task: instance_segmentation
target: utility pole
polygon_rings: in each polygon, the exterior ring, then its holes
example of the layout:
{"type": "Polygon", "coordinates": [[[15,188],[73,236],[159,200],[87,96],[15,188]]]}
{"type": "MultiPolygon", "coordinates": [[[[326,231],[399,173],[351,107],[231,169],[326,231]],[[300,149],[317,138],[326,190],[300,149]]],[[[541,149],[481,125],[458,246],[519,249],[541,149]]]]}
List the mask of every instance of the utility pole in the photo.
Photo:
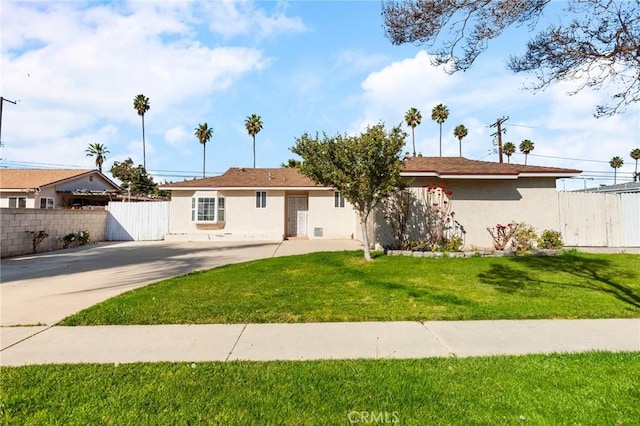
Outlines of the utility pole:
{"type": "Polygon", "coordinates": [[[3,104],[5,101],[13,104],[17,104],[17,101],[12,101],[3,97],[0,96],[0,147],[3,147],[1,135],[2,123],[2,112],[3,104]]]}
{"type": "Polygon", "coordinates": [[[497,119],[495,123],[491,124],[490,127],[497,127],[497,131],[489,136],[497,136],[498,144],[499,159],[499,163],[503,163],[502,135],[504,133],[506,133],[506,129],[502,129],[502,124],[510,118],[502,116],[504,117],[497,119]]]}

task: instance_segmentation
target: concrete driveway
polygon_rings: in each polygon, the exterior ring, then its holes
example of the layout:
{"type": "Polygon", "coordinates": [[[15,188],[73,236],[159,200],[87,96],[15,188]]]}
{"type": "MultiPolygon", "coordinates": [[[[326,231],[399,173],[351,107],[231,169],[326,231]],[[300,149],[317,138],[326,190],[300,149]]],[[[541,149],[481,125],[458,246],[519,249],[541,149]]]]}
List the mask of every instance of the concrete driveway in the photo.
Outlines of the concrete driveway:
{"type": "Polygon", "coordinates": [[[70,315],[97,303],[132,289],[161,280],[223,265],[276,256],[291,255],[319,251],[342,250],[356,250],[362,247],[359,242],[350,240],[302,240],[280,242],[167,242],[163,241],[100,243],[82,247],[2,260],[0,271],[0,326],[29,325],[53,325],[70,315]]]}

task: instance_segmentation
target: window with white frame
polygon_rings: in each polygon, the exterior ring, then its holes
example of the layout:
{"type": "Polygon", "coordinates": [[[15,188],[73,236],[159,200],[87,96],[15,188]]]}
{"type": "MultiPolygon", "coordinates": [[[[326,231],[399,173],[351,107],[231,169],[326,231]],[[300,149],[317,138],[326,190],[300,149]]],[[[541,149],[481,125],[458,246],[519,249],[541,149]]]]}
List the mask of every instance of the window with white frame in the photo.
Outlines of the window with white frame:
{"type": "Polygon", "coordinates": [[[257,191],[256,194],[256,208],[266,208],[267,198],[267,192],[265,191],[257,191]]]}
{"type": "Polygon", "coordinates": [[[48,197],[44,197],[40,198],[40,208],[43,209],[53,209],[54,207],[54,198],[48,197]]]}
{"type": "Polygon", "coordinates": [[[224,222],[225,218],[225,205],[223,197],[194,197],[192,200],[191,220],[195,222],[224,222]]]}
{"type": "Polygon", "coordinates": [[[345,206],[345,201],[342,195],[339,191],[335,191],[334,194],[334,207],[337,208],[344,208],[345,206]]]}
{"type": "Polygon", "coordinates": [[[10,197],[8,198],[9,204],[9,208],[26,208],[26,202],[27,198],[25,197],[10,197]]]}

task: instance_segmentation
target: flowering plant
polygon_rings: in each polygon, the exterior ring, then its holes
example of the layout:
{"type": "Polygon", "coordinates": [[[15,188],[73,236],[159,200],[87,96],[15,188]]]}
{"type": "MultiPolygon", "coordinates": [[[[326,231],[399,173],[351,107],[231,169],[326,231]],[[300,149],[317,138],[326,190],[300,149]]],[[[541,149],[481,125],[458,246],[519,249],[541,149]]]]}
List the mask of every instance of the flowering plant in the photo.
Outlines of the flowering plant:
{"type": "Polygon", "coordinates": [[[497,224],[494,228],[486,228],[492,237],[494,246],[496,250],[503,250],[509,243],[512,237],[517,230],[519,225],[513,223],[509,223],[506,225],[497,224]]]}

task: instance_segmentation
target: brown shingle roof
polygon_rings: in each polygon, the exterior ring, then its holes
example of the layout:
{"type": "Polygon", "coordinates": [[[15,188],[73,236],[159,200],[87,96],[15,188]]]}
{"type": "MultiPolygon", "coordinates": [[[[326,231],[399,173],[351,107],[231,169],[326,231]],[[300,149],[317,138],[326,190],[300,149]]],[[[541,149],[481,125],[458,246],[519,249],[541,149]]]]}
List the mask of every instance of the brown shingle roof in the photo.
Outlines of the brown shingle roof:
{"type": "MultiPolygon", "coordinates": [[[[98,170],[84,169],[0,169],[0,189],[31,189],[39,187],[43,187],[87,174],[94,173],[99,174],[98,170]]],[[[105,175],[100,175],[114,185],[117,189],[117,185],[109,180],[105,175]]]]}
{"type": "MultiPolygon", "coordinates": [[[[520,176],[555,176],[564,177],[578,175],[582,171],[572,169],[499,163],[471,160],[459,157],[412,157],[405,160],[405,164],[402,173],[409,176],[413,174],[420,175],[447,176],[486,176],[489,180],[491,177],[502,176],[516,178],[520,176]]],[[[230,168],[223,174],[219,176],[159,185],[161,189],[234,188],[324,188],[303,175],[295,168],[230,168]]]]}
{"type": "Polygon", "coordinates": [[[405,174],[409,175],[413,173],[432,173],[436,176],[446,175],[451,176],[459,175],[492,176],[514,176],[525,175],[529,176],[542,175],[546,176],[553,175],[559,176],[574,175],[581,174],[580,170],[562,168],[501,163],[473,160],[468,159],[461,157],[410,157],[405,160],[405,165],[402,171],[405,174]]]}
{"type": "Polygon", "coordinates": [[[159,186],[163,189],[196,188],[322,188],[322,186],[316,184],[309,178],[301,174],[299,170],[294,168],[230,168],[223,174],[219,176],[166,184],[159,186]]]}

